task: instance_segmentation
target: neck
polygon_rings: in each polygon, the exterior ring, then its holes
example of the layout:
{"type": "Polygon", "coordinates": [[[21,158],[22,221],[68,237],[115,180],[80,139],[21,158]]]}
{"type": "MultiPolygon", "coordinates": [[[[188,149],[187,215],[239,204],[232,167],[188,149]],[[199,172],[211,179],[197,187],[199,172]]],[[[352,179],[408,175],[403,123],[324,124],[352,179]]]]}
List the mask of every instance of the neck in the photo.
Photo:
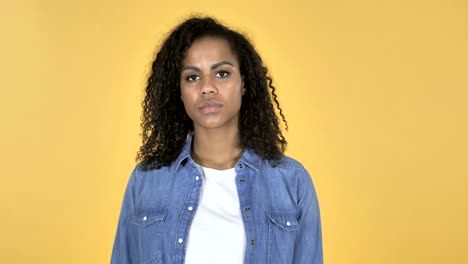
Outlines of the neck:
{"type": "Polygon", "coordinates": [[[196,163],[205,167],[222,170],[226,169],[233,168],[242,154],[242,150],[239,145],[239,135],[238,131],[230,130],[227,131],[222,129],[219,130],[215,129],[213,130],[196,130],[194,139],[191,151],[192,157],[196,163]]]}

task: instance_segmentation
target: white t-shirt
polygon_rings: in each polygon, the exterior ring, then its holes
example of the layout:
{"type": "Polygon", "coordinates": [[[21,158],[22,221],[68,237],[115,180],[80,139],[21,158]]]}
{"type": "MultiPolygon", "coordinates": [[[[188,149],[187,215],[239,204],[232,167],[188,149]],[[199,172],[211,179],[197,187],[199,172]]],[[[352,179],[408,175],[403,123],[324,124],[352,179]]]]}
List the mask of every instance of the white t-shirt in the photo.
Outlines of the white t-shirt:
{"type": "Polygon", "coordinates": [[[199,205],[196,212],[189,232],[186,252],[185,263],[190,264],[242,264],[244,260],[246,239],[235,180],[236,176],[235,168],[224,170],[218,170],[200,166],[204,171],[203,185],[201,189],[199,205]]]}

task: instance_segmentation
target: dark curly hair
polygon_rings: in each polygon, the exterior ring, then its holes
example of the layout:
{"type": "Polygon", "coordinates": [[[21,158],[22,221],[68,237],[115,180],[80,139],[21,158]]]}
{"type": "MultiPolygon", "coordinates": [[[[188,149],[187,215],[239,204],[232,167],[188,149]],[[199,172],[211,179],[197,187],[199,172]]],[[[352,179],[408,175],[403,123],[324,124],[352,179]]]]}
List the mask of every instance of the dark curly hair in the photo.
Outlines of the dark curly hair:
{"type": "Polygon", "coordinates": [[[243,77],[245,90],[242,100],[239,119],[240,147],[244,149],[250,149],[263,158],[275,164],[280,160],[286,147],[287,142],[279,126],[279,118],[275,112],[275,105],[287,131],[288,126],[285,117],[279,104],[271,78],[259,55],[251,43],[241,34],[228,28],[211,17],[192,17],[177,26],[163,42],[152,65],[152,70],[148,79],[145,98],[142,103],[143,111],[141,119],[142,137],[142,144],[135,160],[141,161],[141,168],[145,171],[171,164],[179,155],[186,141],[188,134],[194,129],[192,121],[186,113],[181,99],[180,84],[180,78],[182,62],[186,55],[187,51],[194,41],[206,36],[217,37],[227,40],[240,65],[240,72],[243,77]]]}

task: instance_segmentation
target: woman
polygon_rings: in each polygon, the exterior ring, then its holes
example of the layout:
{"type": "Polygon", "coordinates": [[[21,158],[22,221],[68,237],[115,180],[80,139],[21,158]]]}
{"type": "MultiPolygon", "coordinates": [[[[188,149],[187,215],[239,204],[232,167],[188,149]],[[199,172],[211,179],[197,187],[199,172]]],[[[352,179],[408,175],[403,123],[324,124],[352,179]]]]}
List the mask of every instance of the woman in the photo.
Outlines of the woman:
{"type": "Polygon", "coordinates": [[[212,18],[191,18],[176,27],[163,43],[153,63],[143,104],[143,144],[138,154],[139,163],[131,174],[124,198],[113,250],[111,263],[281,263],[323,263],[320,217],[315,190],[309,174],[300,163],[283,155],[286,143],[279,126],[279,120],[274,110],[275,105],[282,121],[286,122],[276,97],[275,90],[259,55],[244,36],[220,24],[212,18]]]}

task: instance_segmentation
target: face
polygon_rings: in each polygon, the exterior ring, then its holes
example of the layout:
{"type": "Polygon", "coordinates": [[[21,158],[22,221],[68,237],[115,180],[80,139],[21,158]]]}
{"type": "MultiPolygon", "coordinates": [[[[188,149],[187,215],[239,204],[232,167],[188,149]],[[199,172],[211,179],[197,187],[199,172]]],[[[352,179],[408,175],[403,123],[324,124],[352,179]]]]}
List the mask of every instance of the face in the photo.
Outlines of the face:
{"type": "Polygon", "coordinates": [[[238,129],[238,122],[242,96],[244,92],[242,77],[240,73],[239,64],[230,47],[227,41],[221,38],[209,37],[204,37],[194,42],[188,50],[186,58],[184,59],[180,78],[181,97],[187,114],[193,121],[195,130],[204,129],[230,128],[234,129],[238,129]]]}

